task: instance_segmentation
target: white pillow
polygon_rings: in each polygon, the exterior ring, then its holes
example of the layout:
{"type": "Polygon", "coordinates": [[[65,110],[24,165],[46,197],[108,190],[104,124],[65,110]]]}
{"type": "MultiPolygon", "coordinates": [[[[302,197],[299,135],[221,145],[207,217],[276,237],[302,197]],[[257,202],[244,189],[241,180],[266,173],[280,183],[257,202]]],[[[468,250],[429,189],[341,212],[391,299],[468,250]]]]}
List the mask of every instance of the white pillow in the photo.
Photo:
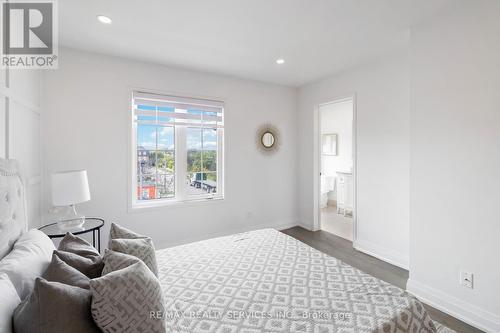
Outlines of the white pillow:
{"type": "Polygon", "coordinates": [[[31,293],[34,287],[35,279],[43,274],[51,261],[52,254],[55,249],[53,242],[42,232],[36,229],[32,229],[20,236],[14,245],[11,252],[0,261],[0,274],[4,273],[8,275],[20,298],[22,300],[31,293]]]}
{"type": "Polygon", "coordinates": [[[6,274],[0,274],[0,332],[5,333],[12,333],[12,320],[14,309],[19,305],[21,301],[12,283],[6,274]]]}

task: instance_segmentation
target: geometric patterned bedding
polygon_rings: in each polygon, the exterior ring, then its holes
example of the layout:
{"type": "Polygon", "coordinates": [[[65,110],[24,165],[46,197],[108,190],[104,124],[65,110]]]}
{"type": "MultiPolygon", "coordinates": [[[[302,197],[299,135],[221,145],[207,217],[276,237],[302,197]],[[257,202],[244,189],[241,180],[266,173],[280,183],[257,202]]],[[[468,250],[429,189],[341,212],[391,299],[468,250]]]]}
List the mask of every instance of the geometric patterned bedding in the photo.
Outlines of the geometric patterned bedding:
{"type": "Polygon", "coordinates": [[[291,237],[273,229],[263,229],[184,245],[157,251],[159,277],[165,300],[166,310],[164,314],[168,332],[232,333],[237,332],[253,333],[262,332],[313,332],[317,333],[378,332],[384,333],[401,332],[436,332],[434,324],[421,303],[415,298],[397,287],[366,274],[291,237]]]}

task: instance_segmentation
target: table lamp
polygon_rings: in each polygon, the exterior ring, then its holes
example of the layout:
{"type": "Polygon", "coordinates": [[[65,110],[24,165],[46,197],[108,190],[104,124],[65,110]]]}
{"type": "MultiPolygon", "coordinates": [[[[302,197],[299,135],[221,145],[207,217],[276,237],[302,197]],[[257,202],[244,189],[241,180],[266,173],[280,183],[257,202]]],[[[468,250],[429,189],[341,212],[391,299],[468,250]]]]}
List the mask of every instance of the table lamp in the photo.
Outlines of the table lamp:
{"type": "Polygon", "coordinates": [[[53,206],[63,207],[67,206],[66,214],[59,219],[58,224],[60,228],[70,228],[82,226],[85,221],[85,216],[79,215],[76,210],[75,206],[80,203],[85,202],[90,200],[90,195],[87,174],[87,170],[78,170],[74,171],[66,171],[53,174],[51,178],[52,188],[52,202],[53,206]]]}

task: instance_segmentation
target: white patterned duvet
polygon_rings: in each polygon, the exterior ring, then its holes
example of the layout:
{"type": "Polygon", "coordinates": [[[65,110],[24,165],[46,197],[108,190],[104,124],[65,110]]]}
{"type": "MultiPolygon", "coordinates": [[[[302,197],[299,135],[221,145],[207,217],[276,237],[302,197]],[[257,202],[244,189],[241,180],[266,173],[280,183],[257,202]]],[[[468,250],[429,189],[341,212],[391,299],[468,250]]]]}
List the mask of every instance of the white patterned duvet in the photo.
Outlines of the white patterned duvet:
{"type": "Polygon", "coordinates": [[[435,332],[434,324],[420,302],[404,291],[358,270],[293,238],[273,229],[263,229],[184,245],[157,251],[159,278],[163,289],[166,305],[165,318],[168,332],[319,332],[435,332]]]}

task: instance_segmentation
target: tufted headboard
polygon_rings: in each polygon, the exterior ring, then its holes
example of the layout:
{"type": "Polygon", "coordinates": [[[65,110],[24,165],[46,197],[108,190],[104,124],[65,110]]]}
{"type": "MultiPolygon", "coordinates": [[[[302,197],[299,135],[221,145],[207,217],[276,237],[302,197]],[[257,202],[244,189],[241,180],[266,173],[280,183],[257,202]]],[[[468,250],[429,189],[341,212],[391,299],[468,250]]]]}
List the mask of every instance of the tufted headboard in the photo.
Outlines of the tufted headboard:
{"type": "Polygon", "coordinates": [[[10,252],[13,245],[20,235],[27,230],[27,220],[25,195],[25,191],[22,180],[19,174],[19,170],[17,161],[0,158],[0,259],[10,252]]]}

